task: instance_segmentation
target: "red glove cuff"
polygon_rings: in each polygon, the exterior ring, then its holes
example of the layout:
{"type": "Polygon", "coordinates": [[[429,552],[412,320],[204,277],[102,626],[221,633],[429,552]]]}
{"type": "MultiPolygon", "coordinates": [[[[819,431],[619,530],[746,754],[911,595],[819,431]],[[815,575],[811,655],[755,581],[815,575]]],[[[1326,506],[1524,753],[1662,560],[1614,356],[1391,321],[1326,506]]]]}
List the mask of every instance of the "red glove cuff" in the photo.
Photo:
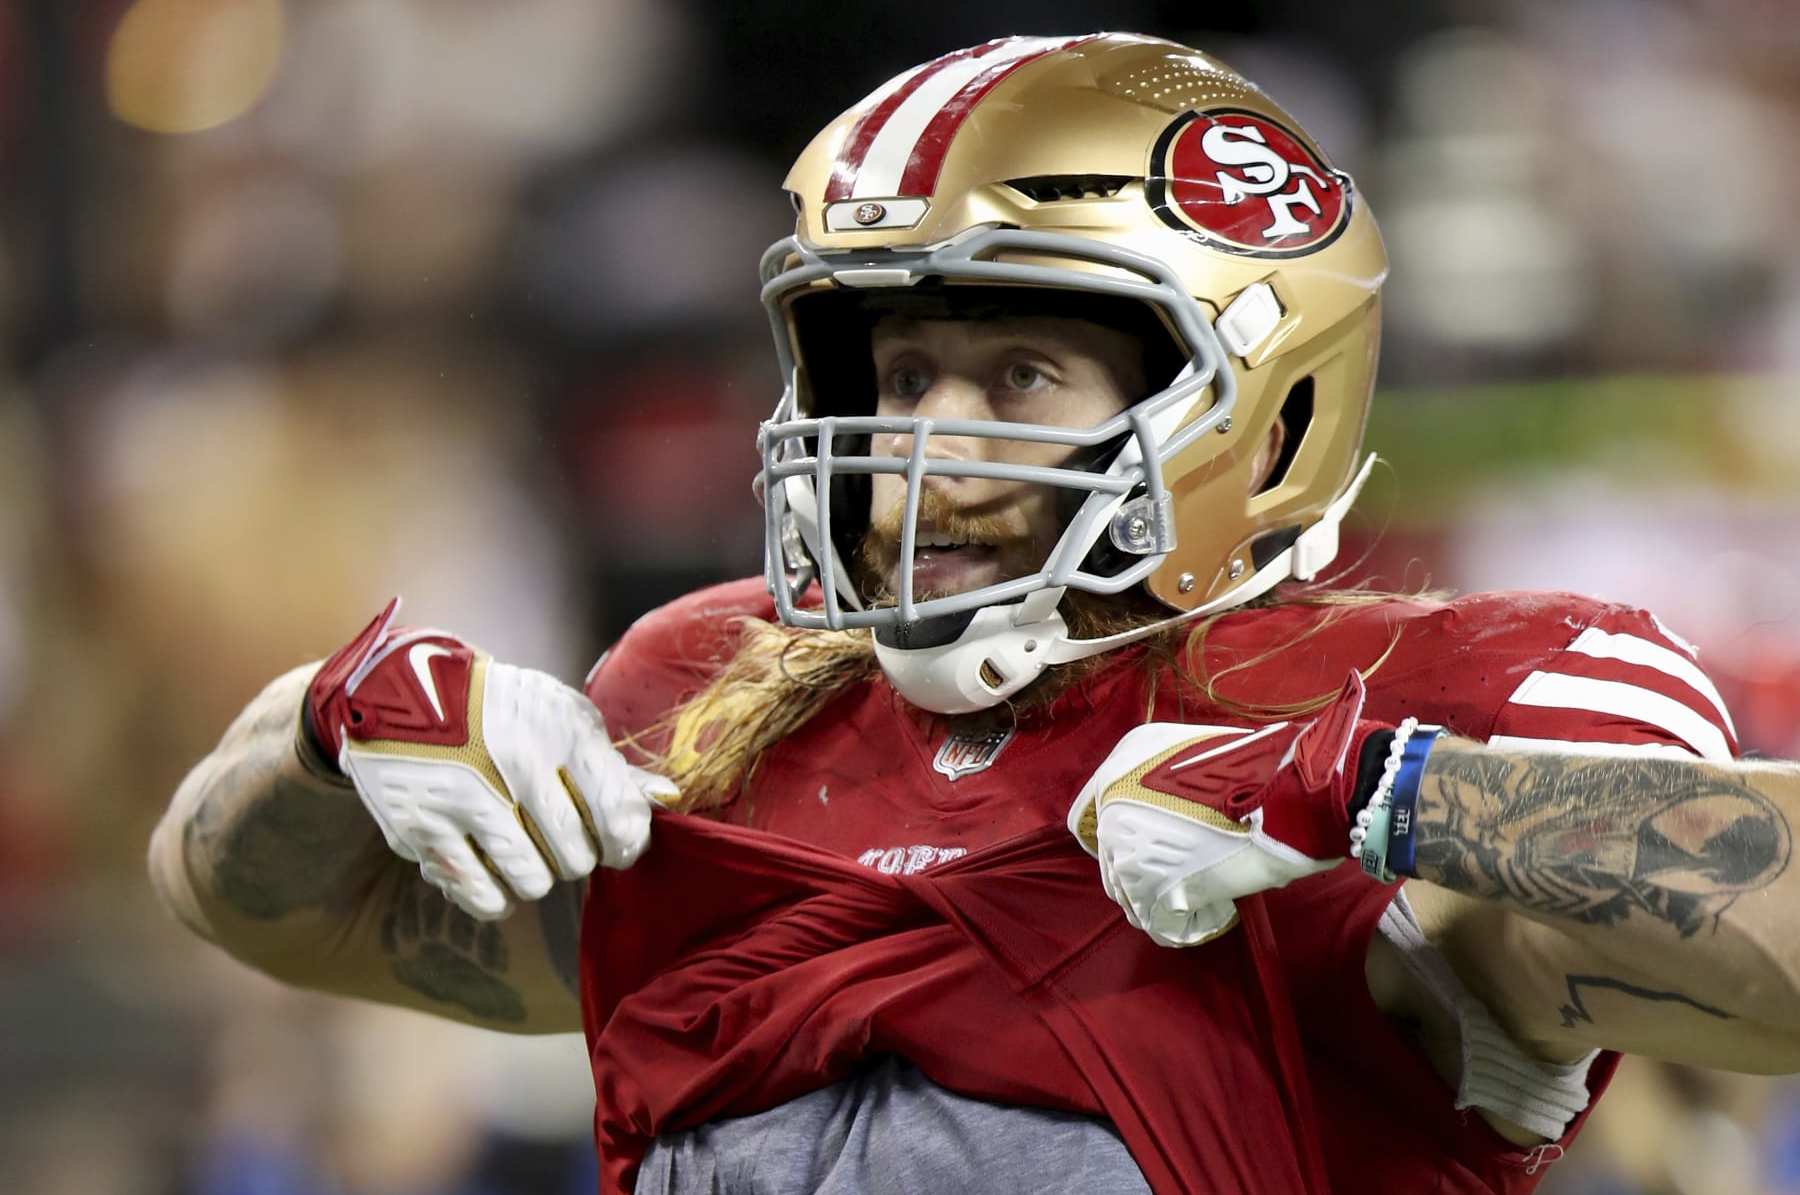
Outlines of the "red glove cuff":
{"type": "Polygon", "coordinates": [[[346,737],[360,741],[387,739],[446,746],[463,746],[469,739],[470,701],[476,652],[471,646],[441,631],[392,626],[401,601],[396,597],[353,639],[322,665],[309,686],[303,717],[303,731],[310,736],[320,758],[336,766],[346,737]]]}
{"type": "Polygon", "coordinates": [[[1294,739],[1289,755],[1261,795],[1264,832],[1310,857],[1320,859],[1346,856],[1352,801],[1357,797],[1363,747],[1373,736],[1391,734],[1393,725],[1361,718],[1366,695],[1360,674],[1352,671],[1337,697],[1294,739]]]}

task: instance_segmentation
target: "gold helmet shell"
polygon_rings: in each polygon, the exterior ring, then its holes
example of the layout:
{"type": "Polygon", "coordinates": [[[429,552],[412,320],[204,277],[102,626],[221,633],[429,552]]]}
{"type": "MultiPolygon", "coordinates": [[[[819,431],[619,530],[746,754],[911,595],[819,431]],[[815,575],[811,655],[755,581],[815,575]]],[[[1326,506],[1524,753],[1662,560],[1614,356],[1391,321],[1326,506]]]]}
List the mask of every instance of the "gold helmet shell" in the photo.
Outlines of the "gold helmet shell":
{"type": "MultiPolygon", "coordinates": [[[[820,479],[817,425],[807,454],[796,446],[801,422],[814,417],[795,302],[821,290],[912,286],[927,273],[954,284],[1045,286],[1145,298],[1190,365],[1153,401],[1185,386],[1202,392],[1156,408],[1165,419],[1152,438],[1139,424],[1121,456],[1147,458],[1134,489],[1113,505],[1141,499],[1154,531],[1129,576],[1174,611],[1217,609],[1252,597],[1289,576],[1311,578],[1336,551],[1335,528],[1354,486],[1376,361],[1385,252],[1366,202],[1296,122],[1251,82],[1206,53],[1130,33],[1082,37],[1003,39],[949,54],[896,76],[827,126],[802,153],[785,181],[799,214],[796,233],[764,257],[764,291],[791,392],[764,431],[764,491],[782,488],[782,518],[770,520],[770,584],[776,590],[796,567],[800,540],[820,573],[829,572],[828,501],[805,487],[820,479]],[[1279,422],[1287,441],[1268,480],[1252,493],[1257,456],[1279,422]],[[809,470],[804,486],[782,485],[809,470]]],[[[1044,573],[1045,584],[1117,593],[1066,561],[1044,573]]],[[[828,625],[882,625],[872,617],[838,617],[828,625]]]]}

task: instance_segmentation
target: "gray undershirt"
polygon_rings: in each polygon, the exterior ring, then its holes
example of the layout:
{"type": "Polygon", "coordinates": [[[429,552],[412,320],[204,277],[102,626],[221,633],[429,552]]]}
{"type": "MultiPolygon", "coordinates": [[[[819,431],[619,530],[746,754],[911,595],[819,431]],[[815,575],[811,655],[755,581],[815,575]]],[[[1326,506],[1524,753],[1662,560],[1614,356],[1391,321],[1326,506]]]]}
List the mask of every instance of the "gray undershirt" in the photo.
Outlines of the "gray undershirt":
{"type": "Polygon", "coordinates": [[[846,1080],[756,1115],[723,1120],[659,1138],[646,1156],[635,1186],[636,1195],[785,1195],[861,1195],[866,1192],[1005,1193],[1031,1195],[1147,1195],[1149,1188],[1119,1137],[1105,1122],[1070,1113],[991,1104],[956,1094],[934,1084],[902,1059],[887,1059],[846,1080]]]}

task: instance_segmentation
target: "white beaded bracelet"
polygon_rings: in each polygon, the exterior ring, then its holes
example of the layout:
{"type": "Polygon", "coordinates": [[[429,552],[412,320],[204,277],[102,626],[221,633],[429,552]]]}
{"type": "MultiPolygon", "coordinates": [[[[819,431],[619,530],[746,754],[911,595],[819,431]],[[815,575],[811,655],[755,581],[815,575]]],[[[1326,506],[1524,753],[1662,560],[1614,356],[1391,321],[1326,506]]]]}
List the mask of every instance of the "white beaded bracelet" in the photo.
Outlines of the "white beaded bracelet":
{"type": "Polygon", "coordinates": [[[1388,843],[1388,804],[1408,741],[1418,726],[1417,718],[1407,717],[1396,728],[1382,772],[1374,791],[1364,808],[1359,810],[1349,832],[1349,857],[1361,860],[1364,871],[1384,882],[1392,882],[1396,878],[1386,866],[1386,851],[1388,843]]]}

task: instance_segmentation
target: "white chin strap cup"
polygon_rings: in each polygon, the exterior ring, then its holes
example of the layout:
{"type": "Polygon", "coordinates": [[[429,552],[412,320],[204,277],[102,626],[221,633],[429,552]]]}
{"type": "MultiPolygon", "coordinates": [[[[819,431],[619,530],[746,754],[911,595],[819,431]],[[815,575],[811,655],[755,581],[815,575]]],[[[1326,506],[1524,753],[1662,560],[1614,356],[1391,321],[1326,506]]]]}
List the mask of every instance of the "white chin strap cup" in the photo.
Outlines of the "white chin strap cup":
{"type": "Polygon", "coordinates": [[[898,694],[917,708],[945,715],[969,713],[997,705],[1038,678],[1048,666],[1089,657],[1139,641],[1172,627],[1250,601],[1287,579],[1312,580],[1337,556],[1340,524],[1367,480],[1377,457],[1371,453],[1345,490],[1321,513],[1321,518],[1240,585],[1213,600],[1169,618],[1114,635],[1085,640],[1072,640],[1058,607],[1065,590],[1057,586],[1035,592],[1018,602],[979,609],[956,640],[936,647],[912,649],[885,646],[877,634],[874,648],[880,666],[898,694]]]}
{"type": "Polygon", "coordinates": [[[1041,590],[1016,603],[986,607],[976,612],[962,634],[951,642],[932,648],[905,649],[884,645],[879,635],[874,638],[877,659],[896,691],[912,705],[939,714],[964,714],[996,705],[1035,680],[1052,661],[1054,644],[1068,644],[1066,623],[1056,608],[1064,592],[1062,588],[1041,590]]]}

